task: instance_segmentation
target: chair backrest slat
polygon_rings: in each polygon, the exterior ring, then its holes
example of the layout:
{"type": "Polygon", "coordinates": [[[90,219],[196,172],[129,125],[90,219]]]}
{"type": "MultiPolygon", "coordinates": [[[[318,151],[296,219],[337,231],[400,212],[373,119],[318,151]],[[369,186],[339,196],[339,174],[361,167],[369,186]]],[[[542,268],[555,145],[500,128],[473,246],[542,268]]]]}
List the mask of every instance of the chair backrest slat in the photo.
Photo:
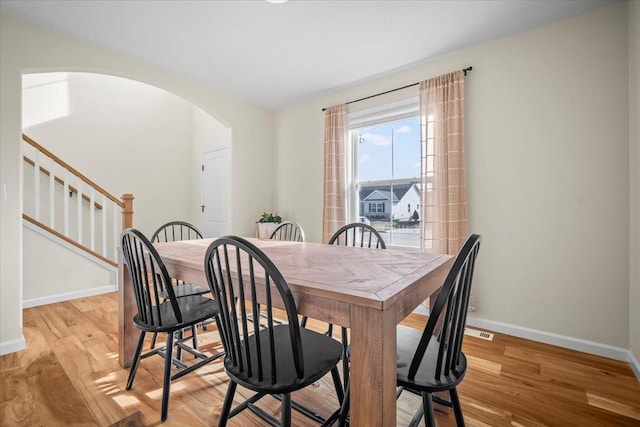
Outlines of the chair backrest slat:
{"type": "Polygon", "coordinates": [[[408,377],[414,379],[430,342],[439,345],[436,365],[435,380],[440,379],[442,375],[448,375],[452,371],[456,372],[459,363],[466,322],[468,306],[476,260],[482,238],[474,233],[468,239],[459,253],[437,297],[409,368],[408,377]],[[436,333],[438,340],[431,340],[436,333]],[[436,332],[436,327],[441,328],[436,332]]]}
{"type": "Polygon", "coordinates": [[[148,326],[162,326],[167,319],[162,319],[160,307],[162,303],[160,295],[166,295],[172,308],[177,321],[182,323],[182,315],[167,271],[159,255],[149,240],[139,231],[135,229],[125,229],[121,235],[121,244],[124,262],[127,267],[138,311],[139,321],[148,326]]]}
{"type": "Polygon", "coordinates": [[[165,224],[158,228],[150,240],[154,243],[161,242],[168,242],[185,240],[202,239],[204,235],[193,225],[183,221],[172,221],[165,224]]]}
{"type": "Polygon", "coordinates": [[[304,232],[302,228],[298,223],[291,221],[285,221],[281,223],[274,229],[269,238],[273,240],[293,241],[297,241],[304,242],[305,238],[304,232]]]}
{"type": "Polygon", "coordinates": [[[205,271],[210,289],[215,297],[219,300],[221,333],[226,353],[225,357],[237,371],[248,377],[257,377],[261,381],[269,372],[271,382],[275,384],[278,380],[273,312],[275,296],[279,298],[283,304],[287,317],[293,362],[299,379],[303,377],[304,367],[302,356],[302,347],[295,303],[286,281],[276,267],[262,251],[246,240],[233,236],[225,236],[213,242],[209,247],[205,256],[205,271]],[[266,312],[266,327],[261,327],[260,311],[263,307],[266,312]],[[250,312],[253,316],[252,320],[246,319],[250,312]],[[252,355],[250,347],[257,351],[252,355]],[[248,310],[246,304],[251,304],[248,310]]]}
{"type": "Polygon", "coordinates": [[[328,243],[331,244],[348,246],[374,248],[386,249],[386,244],[378,231],[370,225],[362,223],[352,223],[344,226],[334,233],[328,243]]]}

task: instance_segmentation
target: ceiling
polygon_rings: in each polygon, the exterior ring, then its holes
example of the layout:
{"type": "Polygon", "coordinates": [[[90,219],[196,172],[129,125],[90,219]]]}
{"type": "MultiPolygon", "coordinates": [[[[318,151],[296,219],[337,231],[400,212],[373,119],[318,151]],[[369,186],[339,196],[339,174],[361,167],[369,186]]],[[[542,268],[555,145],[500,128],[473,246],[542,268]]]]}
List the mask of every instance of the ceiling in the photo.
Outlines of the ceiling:
{"type": "Polygon", "coordinates": [[[612,3],[611,0],[568,0],[374,1],[333,1],[291,0],[282,4],[273,4],[262,0],[236,1],[147,0],[95,1],[32,0],[28,1],[0,0],[0,11],[172,73],[269,109],[279,109],[313,97],[401,70],[449,53],[549,24],[612,3]]]}

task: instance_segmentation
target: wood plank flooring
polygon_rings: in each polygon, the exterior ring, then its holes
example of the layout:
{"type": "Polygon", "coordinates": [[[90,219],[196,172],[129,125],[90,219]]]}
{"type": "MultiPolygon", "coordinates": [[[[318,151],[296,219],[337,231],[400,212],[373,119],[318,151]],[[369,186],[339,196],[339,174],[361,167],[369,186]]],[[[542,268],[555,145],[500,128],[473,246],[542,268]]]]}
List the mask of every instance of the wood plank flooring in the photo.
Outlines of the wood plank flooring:
{"type": "MultiPolygon", "coordinates": [[[[27,350],[0,357],[0,426],[131,426],[160,425],[160,404],[163,360],[155,356],[142,361],[132,391],[124,390],[128,371],[120,368],[117,359],[117,297],[114,293],[24,310],[24,333],[27,343],[27,350]]],[[[467,426],[640,426],[640,384],[626,363],[496,333],[492,342],[467,336],[463,347],[471,368],[458,390],[467,426]]],[[[221,363],[217,361],[172,383],[168,426],[216,426],[226,389],[227,379],[221,363]]],[[[294,398],[327,417],[338,405],[330,378],[326,378],[308,389],[295,393],[294,398]]],[[[420,402],[416,396],[404,392],[399,401],[397,426],[407,425],[420,402]]],[[[199,334],[203,348],[212,351],[221,350],[215,327],[199,334]]],[[[231,420],[229,425],[247,427],[265,425],[247,410],[231,420]]],[[[279,403],[267,397],[259,406],[279,417],[279,403]]],[[[453,414],[437,413],[438,426],[455,426],[453,414]]],[[[404,323],[421,329],[425,320],[422,316],[412,315],[404,323]]],[[[294,426],[313,425],[294,410],[294,426]]],[[[310,321],[310,327],[322,330],[324,325],[310,321]]],[[[238,393],[247,396],[248,392],[238,387],[238,393]]]]}

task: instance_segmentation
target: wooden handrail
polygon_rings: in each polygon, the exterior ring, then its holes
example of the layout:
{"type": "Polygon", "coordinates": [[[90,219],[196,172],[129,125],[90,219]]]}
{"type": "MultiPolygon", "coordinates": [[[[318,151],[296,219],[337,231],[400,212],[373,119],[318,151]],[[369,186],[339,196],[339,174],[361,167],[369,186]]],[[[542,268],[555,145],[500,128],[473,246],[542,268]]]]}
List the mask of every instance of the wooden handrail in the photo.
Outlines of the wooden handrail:
{"type": "Polygon", "coordinates": [[[124,209],[125,205],[123,201],[118,199],[112,195],[75,169],[61,159],[23,133],[22,136],[23,140],[31,145],[47,156],[55,161],[90,186],[96,189],[100,193],[111,200],[119,206],[124,209]]]}
{"type": "Polygon", "coordinates": [[[83,245],[60,233],[46,225],[36,220],[25,214],[22,214],[23,219],[39,227],[61,239],[70,244],[86,252],[108,264],[116,268],[118,265],[117,263],[111,260],[83,245]]]}
{"type": "MultiPolygon", "coordinates": [[[[25,162],[31,166],[35,167],[35,162],[26,156],[23,156],[25,162]]],[[[46,176],[50,176],[50,172],[46,169],[40,165],[40,172],[46,175],[46,176]]],[[[64,185],[64,180],[54,175],[54,179],[58,184],[64,185]]],[[[69,186],[69,191],[77,194],[78,192],[76,188],[70,185],[69,186]]],[[[91,201],[90,197],[83,193],[82,198],[88,202],[91,201]]],[[[102,205],[96,202],[94,202],[95,208],[102,210],[102,205]]]]}

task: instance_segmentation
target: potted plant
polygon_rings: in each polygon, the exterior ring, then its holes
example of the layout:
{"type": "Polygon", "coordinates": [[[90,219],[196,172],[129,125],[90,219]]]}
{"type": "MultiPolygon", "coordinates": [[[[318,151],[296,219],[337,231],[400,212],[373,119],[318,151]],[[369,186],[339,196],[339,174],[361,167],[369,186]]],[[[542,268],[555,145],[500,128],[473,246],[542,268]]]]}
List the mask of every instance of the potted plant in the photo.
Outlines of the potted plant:
{"type": "Polygon", "coordinates": [[[282,218],[276,213],[265,211],[257,222],[258,226],[258,238],[263,239],[268,239],[273,231],[282,220],[282,218]]]}

